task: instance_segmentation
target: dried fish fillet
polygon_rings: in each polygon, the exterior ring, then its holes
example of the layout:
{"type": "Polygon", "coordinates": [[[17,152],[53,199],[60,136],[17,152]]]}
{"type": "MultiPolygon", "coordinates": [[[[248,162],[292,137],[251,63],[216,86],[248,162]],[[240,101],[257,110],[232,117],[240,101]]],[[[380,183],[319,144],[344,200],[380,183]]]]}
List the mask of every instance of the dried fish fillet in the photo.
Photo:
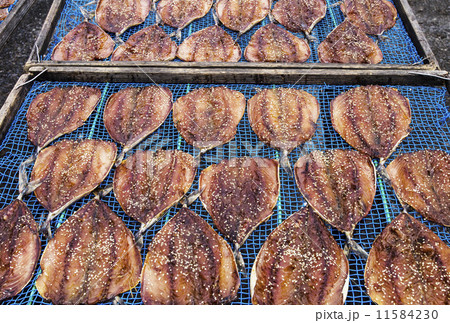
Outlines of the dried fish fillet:
{"type": "Polygon", "coordinates": [[[316,150],[298,160],[295,166],[296,183],[300,191],[312,208],[326,221],[341,231],[351,235],[357,223],[368,214],[372,206],[376,190],[376,173],[370,157],[354,150],[334,150],[320,151],[316,150]]]}
{"type": "Polygon", "coordinates": [[[371,64],[376,64],[382,61],[383,55],[377,44],[360,29],[354,25],[349,20],[345,20],[332,31],[318,47],[318,55],[320,62],[324,63],[371,64]]]}
{"type": "Polygon", "coordinates": [[[51,59],[57,61],[85,61],[102,60],[108,58],[113,52],[115,44],[113,39],[99,27],[88,22],[82,22],[68,33],[55,47],[52,54],[51,59]]]}
{"type": "Polygon", "coordinates": [[[394,5],[389,0],[344,0],[340,6],[341,10],[348,20],[367,34],[376,35],[380,35],[385,31],[393,27],[395,24],[397,16],[397,11],[394,5]]]}
{"type": "Polygon", "coordinates": [[[15,0],[0,0],[0,8],[5,8],[9,7],[9,6],[14,4],[15,0]]]}
{"type": "Polygon", "coordinates": [[[203,190],[200,196],[201,201],[212,218],[217,229],[227,237],[234,245],[237,250],[260,223],[264,223],[272,215],[272,211],[276,204],[280,189],[279,178],[279,166],[276,160],[261,158],[235,158],[222,161],[218,164],[213,164],[201,172],[199,188],[203,190]]]}
{"type": "Polygon", "coordinates": [[[152,25],[137,32],[128,38],[128,39],[124,44],[120,46],[113,52],[111,60],[114,61],[169,61],[175,58],[177,49],[177,45],[158,25],[152,25]]]}
{"type": "Polygon", "coordinates": [[[374,302],[381,305],[398,305],[402,304],[413,305],[439,305],[450,304],[450,248],[435,234],[431,230],[408,214],[403,212],[392,221],[374,241],[365,269],[365,284],[369,295],[374,302]]]}
{"type": "Polygon", "coordinates": [[[82,140],[63,140],[49,147],[42,150],[37,157],[31,176],[31,181],[42,182],[42,184],[35,190],[35,194],[38,200],[50,213],[47,223],[55,216],[61,212],[71,204],[92,191],[105,179],[112,167],[116,156],[117,148],[114,143],[99,140],[87,139],[82,140]]]}
{"type": "Polygon", "coordinates": [[[348,143],[356,149],[374,158],[380,158],[381,164],[391,155],[401,141],[410,134],[411,112],[410,105],[408,99],[401,95],[397,89],[379,86],[362,86],[350,90],[341,94],[332,101],[330,106],[332,123],[334,128],[343,138],[348,143]]]}
{"type": "Polygon", "coordinates": [[[272,14],[275,19],[289,30],[295,32],[304,32],[308,35],[317,23],[325,17],[327,8],[325,0],[280,0],[275,3],[272,14]]]}
{"type": "Polygon", "coordinates": [[[225,30],[218,26],[215,25],[201,30],[194,33],[184,40],[182,44],[178,48],[177,57],[184,61],[193,62],[201,62],[205,61],[210,62],[236,62],[240,60],[241,56],[241,50],[239,46],[225,30]]]}
{"type": "Polygon", "coordinates": [[[162,0],[158,3],[157,12],[164,23],[172,27],[177,28],[181,30],[193,21],[202,17],[206,15],[210,10],[213,4],[213,0],[162,0]]]}
{"type": "Polygon", "coordinates": [[[200,88],[192,91],[177,100],[173,107],[173,120],[176,127],[188,144],[205,151],[226,143],[232,140],[235,136],[237,127],[245,112],[246,100],[243,94],[237,91],[224,87],[200,88]]]}
{"type": "Polygon", "coordinates": [[[120,218],[104,203],[95,198],[85,205],[63,223],[57,230],[53,239],[48,244],[43,254],[40,264],[42,271],[36,282],[36,286],[39,293],[43,298],[51,300],[55,304],[93,304],[111,299],[123,292],[130,290],[138,284],[142,263],[140,252],[135,244],[133,235],[120,218]]]}
{"type": "Polygon", "coordinates": [[[230,246],[199,216],[187,208],[182,208],[156,235],[149,246],[142,274],[141,296],[145,304],[168,304],[189,305],[200,304],[220,304],[229,302],[235,298],[240,284],[237,268],[230,246]]]}
{"type": "Polygon", "coordinates": [[[117,34],[121,34],[130,27],[143,23],[149,14],[154,0],[99,0],[97,4],[95,20],[100,27],[106,31],[117,34]]]}
{"type": "Polygon", "coordinates": [[[38,227],[30,211],[27,206],[23,201],[17,199],[0,211],[0,301],[17,295],[28,283],[31,280],[39,258],[41,248],[41,244],[38,233],[38,227]]]}
{"type": "Polygon", "coordinates": [[[444,151],[436,150],[423,150],[410,153],[406,153],[399,156],[386,168],[391,184],[400,200],[410,205],[420,213],[425,218],[429,220],[445,226],[450,226],[450,155],[444,151]]]}
{"type": "Polygon", "coordinates": [[[141,231],[143,231],[157,221],[164,213],[168,209],[180,200],[189,189],[193,182],[196,173],[196,169],[193,156],[178,150],[159,150],[155,152],[151,151],[138,151],[119,165],[116,170],[114,177],[114,193],[125,213],[143,224],[141,231]]]}
{"type": "Polygon", "coordinates": [[[286,30],[272,23],[271,23],[258,29],[251,38],[249,43],[245,50],[244,55],[246,60],[254,62],[292,62],[301,63],[306,61],[310,57],[311,51],[309,46],[306,41],[295,36],[286,30]]]}
{"type": "Polygon", "coordinates": [[[345,255],[320,219],[316,216],[311,208],[307,207],[290,216],[271,233],[260,250],[253,266],[250,285],[253,304],[270,305],[274,304],[311,305],[339,305],[344,303],[347,293],[349,274],[349,264],[345,255]]]}
{"type": "Polygon", "coordinates": [[[155,131],[164,123],[172,108],[172,94],[170,89],[157,86],[150,86],[148,87],[128,87],[112,95],[107,102],[104,113],[104,124],[110,136],[117,142],[124,146],[123,154],[131,149],[146,137],[155,131]]]}
{"type": "Polygon", "coordinates": [[[101,90],[96,88],[80,86],[74,86],[70,87],[56,87],[49,91],[38,95],[31,103],[27,113],[28,135],[28,139],[40,150],[58,137],[71,132],[77,129],[84,123],[94,110],[101,98],[101,90]]]}
{"type": "Polygon", "coordinates": [[[2,21],[6,19],[9,13],[9,12],[8,8],[1,8],[0,11],[0,21],[2,21]]]}
{"type": "Polygon", "coordinates": [[[216,12],[219,19],[225,26],[232,30],[237,31],[243,34],[253,27],[253,26],[261,21],[269,14],[271,6],[271,0],[220,0],[216,2],[215,7],[216,12]]]}

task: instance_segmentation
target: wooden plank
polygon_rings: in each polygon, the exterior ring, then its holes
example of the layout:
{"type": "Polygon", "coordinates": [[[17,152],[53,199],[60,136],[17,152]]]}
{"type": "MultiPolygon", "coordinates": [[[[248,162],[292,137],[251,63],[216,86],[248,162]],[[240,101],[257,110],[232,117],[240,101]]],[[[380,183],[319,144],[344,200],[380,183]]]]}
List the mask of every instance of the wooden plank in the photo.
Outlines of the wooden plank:
{"type": "Polygon", "coordinates": [[[0,46],[2,46],[9,38],[14,31],[18,24],[22,19],[36,0],[20,0],[13,8],[5,20],[1,22],[0,27],[0,46]]]}

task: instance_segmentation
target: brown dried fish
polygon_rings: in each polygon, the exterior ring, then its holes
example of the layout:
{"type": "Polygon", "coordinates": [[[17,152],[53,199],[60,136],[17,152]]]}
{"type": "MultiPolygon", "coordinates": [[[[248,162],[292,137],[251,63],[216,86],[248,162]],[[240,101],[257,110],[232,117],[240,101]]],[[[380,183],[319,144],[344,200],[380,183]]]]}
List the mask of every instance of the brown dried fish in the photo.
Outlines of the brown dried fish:
{"type": "Polygon", "coordinates": [[[429,220],[445,226],[450,226],[450,155],[444,151],[436,150],[423,150],[410,153],[406,153],[399,156],[393,161],[389,165],[386,169],[391,183],[398,197],[401,201],[410,205],[420,213],[425,218],[429,220]]]}
{"type": "Polygon", "coordinates": [[[280,189],[279,178],[279,166],[278,161],[264,158],[252,158],[246,157],[223,160],[218,164],[214,164],[203,170],[199,180],[199,186],[202,191],[200,198],[205,208],[212,218],[217,229],[227,237],[234,245],[236,250],[241,246],[258,225],[264,222],[272,215],[272,211],[276,204],[280,189]]]}
{"type": "Polygon", "coordinates": [[[72,132],[81,126],[91,114],[97,105],[101,98],[101,90],[96,88],[80,86],[74,86],[70,87],[56,87],[49,91],[38,95],[31,103],[27,113],[28,134],[28,138],[34,145],[38,147],[38,151],[47,146],[50,142],[63,135],[72,132]]]}
{"type": "Polygon", "coordinates": [[[227,27],[232,30],[238,31],[241,34],[243,34],[253,27],[253,26],[261,21],[269,14],[271,6],[271,0],[218,0],[215,5],[215,10],[220,21],[227,27]]]}
{"type": "Polygon", "coordinates": [[[42,150],[37,157],[31,176],[31,181],[43,183],[35,190],[35,194],[38,200],[50,213],[44,226],[46,228],[51,220],[71,204],[89,193],[93,190],[105,179],[112,167],[116,156],[117,148],[114,143],[99,140],[89,139],[82,140],[63,140],[49,147],[42,150]]]}
{"type": "Polygon", "coordinates": [[[162,0],[158,3],[157,12],[164,23],[179,30],[183,29],[185,27],[193,21],[202,17],[206,15],[210,10],[213,4],[213,0],[162,0]]]}
{"type": "Polygon", "coordinates": [[[201,30],[194,33],[184,40],[178,48],[177,57],[184,61],[193,62],[201,62],[205,61],[210,62],[236,62],[240,60],[241,56],[241,50],[239,46],[225,30],[218,26],[214,25],[201,30]]]}
{"type": "Polygon", "coordinates": [[[178,99],[173,106],[173,120],[176,127],[188,144],[200,149],[204,152],[208,150],[228,142],[234,138],[236,133],[236,129],[245,112],[246,100],[244,95],[240,92],[223,87],[210,87],[197,89],[178,99]]]}
{"type": "Polygon", "coordinates": [[[199,216],[187,208],[182,208],[156,235],[149,246],[141,278],[141,294],[144,304],[175,304],[179,305],[210,304],[220,304],[229,302],[235,298],[240,284],[237,268],[230,246],[199,216]]]}
{"type": "Polygon", "coordinates": [[[273,17],[290,31],[297,32],[304,32],[309,35],[316,24],[325,17],[327,8],[325,0],[279,0],[274,6],[272,13],[273,17]]]}
{"type": "Polygon", "coordinates": [[[9,13],[9,12],[8,8],[1,8],[0,11],[0,21],[2,21],[6,19],[9,13]]]}
{"type": "Polygon", "coordinates": [[[0,0],[0,8],[5,8],[9,7],[9,6],[14,4],[15,0],[0,0]]]}
{"type": "Polygon", "coordinates": [[[175,59],[177,48],[177,44],[173,41],[170,38],[162,29],[162,28],[156,25],[152,25],[137,32],[128,38],[128,39],[124,44],[120,46],[113,52],[111,60],[114,61],[167,61],[175,59]]]}
{"type": "Polygon", "coordinates": [[[255,62],[292,62],[301,63],[306,61],[310,57],[311,53],[310,47],[306,41],[295,36],[286,30],[272,23],[271,23],[258,29],[251,38],[249,43],[244,52],[244,56],[248,61],[255,62]]]}
{"type": "Polygon", "coordinates": [[[318,47],[318,55],[320,62],[325,63],[376,64],[382,61],[383,55],[377,44],[360,29],[346,19],[332,31],[318,47]]]}
{"type": "Polygon", "coordinates": [[[296,183],[300,191],[312,208],[326,221],[339,230],[346,233],[350,238],[357,223],[368,214],[372,206],[376,190],[376,174],[374,165],[368,156],[353,150],[334,150],[320,151],[316,150],[298,160],[295,166],[296,183]]]}
{"type": "Polygon", "coordinates": [[[119,160],[119,163],[125,154],[146,137],[158,129],[164,122],[172,109],[172,93],[170,89],[157,86],[150,86],[148,87],[128,87],[114,94],[108,99],[104,112],[104,124],[110,136],[117,142],[124,146],[119,160]]]}
{"type": "Polygon", "coordinates": [[[292,215],[276,228],[269,236],[259,252],[252,269],[250,285],[253,304],[270,305],[274,304],[311,305],[339,305],[344,303],[347,292],[349,276],[349,266],[347,258],[325,226],[309,207],[305,207],[292,215]]]}
{"type": "Polygon", "coordinates": [[[39,238],[37,225],[30,211],[27,206],[23,201],[17,199],[0,211],[0,300],[6,299],[17,295],[28,283],[31,280],[39,258],[41,247],[41,243],[39,238]]]}
{"type": "Polygon", "coordinates": [[[389,0],[344,0],[340,7],[341,10],[348,20],[367,34],[376,35],[380,35],[385,31],[393,27],[395,24],[397,16],[397,11],[394,5],[389,0]]]}
{"type": "Polygon", "coordinates": [[[130,27],[143,23],[149,14],[153,4],[153,0],[99,0],[97,4],[95,21],[96,21],[98,25],[106,31],[117,34],[121,34],[130,27]]]}
{"type": "Polygon", "coordinates": [[[390,223],[374,241],[365,269],[365,284],[369,295],[374,302],[381,305],[405,304],[410,305],[439,305],[450,304],[450,248],[435,234],[431,230],[408,214],[403,212],[390,223]]]}
{"type": "Polygon", "coordinates": [[[44,252],[40,263],[42,271],[36,282],[37,289],[40,295],[56,304],[93,304],[111,299],[123,292],[130,290],[138,284],[142,263],[140,252],[136,246],[131,232],[117,215],[104,203],[97,199],[93,199],[65,221],[57,230],[53,239],[48,244],[44,252]]]}
{"type": "Polygon", "coordinates": [[[106,59],[110,56],[114,49],[115,44],[113,39],[99,27],[88,22],[82,22],[68,33],[55,47],[52,54],[51,59],[57,61],[89,61],[106,59]]]}
{"type": "Polygon", "coordinates": [[[401,95],[398,90],[386,87],[369,85],[355,88],[341,94],[332,101],[330,106],[332,123],[334,128],[343,138],[348,143],[356,149],[374,158],[380,158],[381,165],[391,155],[398,145],[410,132],[411,112],[409,100],[401,95]]]}
{"type": "Polygon", "coordinates": [[[142,223],[141,233],[143,232],[158,220],[164,213],[168,209],[180,200],[190,188],[192,184],[196,173],[196,169],[193,156],[178,150],[159,150],[155,152],[151,151],[138,151],[119,165],[116,170],[114,176],[114,193],[125,213],[131,217],[142,223]]]}

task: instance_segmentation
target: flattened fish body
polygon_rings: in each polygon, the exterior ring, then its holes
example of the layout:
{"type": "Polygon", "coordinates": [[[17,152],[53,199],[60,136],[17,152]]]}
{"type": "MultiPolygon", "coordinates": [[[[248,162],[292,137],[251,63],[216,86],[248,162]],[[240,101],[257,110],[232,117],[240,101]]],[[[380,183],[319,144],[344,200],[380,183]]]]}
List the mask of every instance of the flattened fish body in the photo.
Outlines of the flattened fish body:
{"type": "Polygon", "coordinates": [[[344,303],[348,287],[349,265],[345,255],[320,219],[316,216],[311,208],[307,207],[295,213],[278,226],[269,236],[259,252],[252,269],[250,286],[253,304],[270,305],[278,304],[307,305],[339,305],[344,303]]]}
{"type": "Polygon", "coordinates": [[[213,87],[194,90],[177,100],[173,107],[173,120],[176,127],[187,143],[197,148],[205,150],[214,148],[228,142],[234,138],[236,133],[236,129],[245,112],[246,100],[244,95],[240,92],[223,87],[213,87]]]}
{"type": "Polygon", "coordinates": [[[345,20],[334,29],[318,47],[318,55],[320,62],[325,63],[372,64],[376,64],[382,61],[383,55],[377,44],[360,29],[348,20],[345,20]]]}
{"type": "Polygon", "coordinates": [[[236,62],[240,60],[241,56],[241,51],[240,47],[226,31],[217,25],[214,25],[201,30],[194,33],[184,40],[182,44],[178,48],[177,57],[184,61],[193,62],[201,62],[205,61],[210,62],[236,62]]]}
{"type": "Polygon", "coordinates": [[[163,214],[168,209],[181,199],[191,186],[195,176],[196,170],[193,156],[178,150],[159,150],[155,152],[149,151],[138,151],[118,166],[114,176],[114,193],[125,213],[143,224],[157,221],[163,214]]]}
{"type": "Polygon", "coordinates": [[[204,16],[208,13],[212,6],[214,0],[161,0],[158,4],[157,11],[163,22],[168,25],[172,27],[177,28],[181,30],[193,21],[200,18],[204,16]]]}
{"type": "Polygon", "coordinates": [[[258,29],[252,37],[244,53],[246,60],[254,62],[293,62],[300,63],[304,62],[309,58],[311,53],[309,45],[306,41],[295,36],[286,30],[272,23],[271,23],[258,29]]]}
{"type": "Polygon", "coordinates": [[[409,100],[401,95],[398,90],[391,88],[379,86],[362,86],[350,90],[341,94],[332,101],[330,106],[332,123],[334,128],[346,142],[356,149],[374,158],[387,159],[392,153],[398,145],[410,132],[411,112],[409,100]]]}
{"type": "Polygon", "coordinates": [[[9,12],[8,8],[0,8],[0,21],[2,21],[6,19],[9,13],[9,12]]]}
{"type": "Polygon", "coordinates": [[[175,59],[177,48],[177,44],[173,41],[170,38],[162,29],[162,28],[156,25],[152,25],[139,31],[128,38],[128,40],[114,51],[111,60],[114,61],[169,61],[175,59]]]}
{"type": "Polygon", "coordinates": [[[82,140],[63,140],[49,147],[44,149],[38,154],[31,176],[31,181],[42,182],[42,184],[35,190],[35,194],[39,202],[49,211],[53,213],[66,207],[82,197],[88,194],[93,190],[105,179],[112,167],[116,157],[117,149],[115,143],[98,140],[88,139],[82,140]]]}
{"type": "Polygon", "coordinates": [[[200,187],[203,191],[200,198],[205,208],[212,218],[217,229],[236,245],[241,246],[258,225],[266,221],[271,215],[276,204],[280,189],[279,178],[279,162],[274,160],[261,158],[234,158],[228,160],[224,160],[218,164],[214,164],[203,170],[200,177],[200,187]]]}
{"type": "Polygon", "coordinates": [[[111,137],[116,141],[124,145],[126,149],[130,149],[161,126],[169,114],[172,108],[172,94],[169,89],[158,86],[150,86],[148,87],[132,87],[126,88],[114,94],[109,98],[104,111],[104,123],[107,130],[111,137]]]}
{"type": "Polygon", "coordinates": [[[406,153],[399,156],[386,168],[391,184],[400,200],[410,205],[420,213],[425,218],[429,220],[445,226],[450,226],[450,155],[444,151],[434,150],[423,150],[410,153],[406,153]]]}
{"type": "Polygon", "coordinates": [[[115,44],[113,39],[99,27],[88,22],[82,22],[68,33],[54,48],[51,59],[57,61],[89,61],[106,59],[110,56],[114,49],[115,44]]]}
{"type": "Polygon", "coordinates": [[[248,117],[252,128],[260,140],[276,149],[290,151],[309,140],[314,135],[320,111],[318,100],[312,95],[304,91],[290,88],[278,88],[274,89],[264,89],[254,96],[248,101],[248,117]]]}
{"type": "Polygon", "coordinates": [[[304,32],[309,34],[317,23],[325,17],[327,8],[325,0],[280,0],[275,3],[272,14],[275,19],[289,30],[293,32],[304,32]]]}
{"type": "Polygon", "coordinates": [[[242,34],[249,30],[256,24],[264,19],[269,14],[271,6],[271,0],[219,0],[215,6],[216,12],[219,19],[225,26],[232,30],[238,31],[242,34]]]}
{"type": "Polygon", "coordinates": [[[106,31],[117,34],[121,34],[130,27],[143,23],[149,14],[153,1],[151,0],[99,0],[97,6],[95,19],[98,25],[106,31]]]}
{"type": "Polygon", "coordinates": [[[9,6],[14,4],[15,0],[0,0],[0,8],[5,8],[9,7],[9,6]]]}
{"type": "Polygon", "coordinates": [[[40,264],[42,272],[35,284],[40,295],[56,304],[93,304],[111,299],[117,295],[133,288],[138,284],[142,263],[140,252],[136,246],[132,233],[118,216],[104,203],[95,198],[81,208],[58,228],[53,239],[48,244],[43,254],[40,264]]]}
{"type": "Polygon", "coordinates": [[[27,113],[28,134],[28,138],[33,144],[39,148],[43,148],[58,137],[71,132],[80,127],[87,119],[91,114],[97,105],[101,97],[101,89],[79,86],[62,88],[57,87],[47,92],[39,94],[31,103],[27,113]]]}
{"type": "Polygon", "coordinates": [[[367,34],[376,35],[380,35],[385,31],[393,27],[397,17],[397,11],[394,5],[390,1],[384,0],[344,0],[340,7],[343,13],[354,25],[358,27],[367,34]]]}
{"type": "Polygon", "coordinates": [[[41,247],[37,225],[26,204],[20,200],[16,200],[0,211],[0,301],[17,295],[28,283],[31,280],[39,258],[41,247]]]}
{"type": "Polygon", "coordinates": [[[369,295],[374,302],[380,305],[441,305],[450,304],[450,248],[442,240],[423,224],[406,213],[401,213],[384,229],[374,242],[367,261],[365,272],[365,284],[369,295]]]}
{"type": "Polygon", "coordinates": [[[236,263],[230,246],[199,216],[187,208],[182,208],[156,235],[149,246],[141,278],[141,294],[144,304],[171,304],[183,305],[216,304],[228,303],[236,297],[240,283],[236,263]]]}
{"type": "Polygon", "coordinates": [[[329,150],[325,151],[314,151],[308,155],[301,157],[295,165],[295,173],[297,186],[302,194],[314,210],[326,221],[339,230],[351,234],[357,223],[368,214],[372,206],[376,189],[376,175],[374,166],[368,156],[353,150],[329,150]]]}

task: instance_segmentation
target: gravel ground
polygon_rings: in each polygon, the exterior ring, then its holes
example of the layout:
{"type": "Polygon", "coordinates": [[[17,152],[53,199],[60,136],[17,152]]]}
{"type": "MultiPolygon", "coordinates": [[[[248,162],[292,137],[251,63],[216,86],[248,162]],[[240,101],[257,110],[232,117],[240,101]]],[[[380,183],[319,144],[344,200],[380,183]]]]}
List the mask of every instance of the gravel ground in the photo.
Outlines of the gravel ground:
{"type": "MultiPolygon", "coordinates": [[[[26,16],[22,20],[15,32],[10,39],[0,50],[0,61],[5,63],[0,65],[0,75],[2,75],[0,82],[0,107],[23,71],[23,66],[27,60],[40,29],[52,2],[51,0],[37,0],[26,16]]],[[[438,0],[409,0],[410,3],[424,32],[427,37],[431,47],[437,58],[442,69],[450,70],[450,50],[448,45],[450,41],[450,7],[445,5],[446,1],[438,0]]]]}

